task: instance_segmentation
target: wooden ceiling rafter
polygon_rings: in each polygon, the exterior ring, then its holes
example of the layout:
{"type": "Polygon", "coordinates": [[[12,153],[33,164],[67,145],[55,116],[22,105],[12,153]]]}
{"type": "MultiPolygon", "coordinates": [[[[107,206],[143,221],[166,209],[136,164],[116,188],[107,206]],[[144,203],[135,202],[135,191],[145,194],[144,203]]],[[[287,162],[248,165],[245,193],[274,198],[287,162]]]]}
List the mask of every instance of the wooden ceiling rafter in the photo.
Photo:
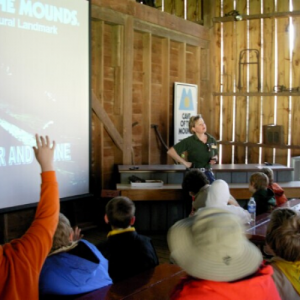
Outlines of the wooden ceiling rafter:
{"type": "Polygon", "coordinates": [[[234,21],[239,22],[248,20],[263,19],[281,18],[292,17],[296,17],[300,16],[300,11],[289,11],[285,12],[277,12],[261,14],[243,15],[241,13],[242,20],[238,21],[235,18],[235,16],[213,17],[213,21],[215,23],[231,22],[234,21]]]}

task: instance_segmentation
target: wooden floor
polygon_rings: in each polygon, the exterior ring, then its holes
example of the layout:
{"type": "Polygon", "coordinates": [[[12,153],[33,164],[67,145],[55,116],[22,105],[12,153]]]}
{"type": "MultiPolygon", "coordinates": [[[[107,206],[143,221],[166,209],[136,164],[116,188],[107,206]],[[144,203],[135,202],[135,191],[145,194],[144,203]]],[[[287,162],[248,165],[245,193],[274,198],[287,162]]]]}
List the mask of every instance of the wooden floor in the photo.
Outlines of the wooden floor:
{"type": "MultiPolygon", "coordinates": [[[[169,263],[169,254],[170,256],[169,250],[167,245],[166,234],[167,233],[146,234],[142,234],[146,235],[152,239],[153,243],[159,259],[159,263],[161,264],[165,263],[169,263]]],[[[98,228],[94,228],[92,229],[86,230],[83,232],[84,236],[84,240],[85,239],[94,244],[95,244],[102,240],[105,240],[108,232],[103,230],[103,229],[98,228]]]]}

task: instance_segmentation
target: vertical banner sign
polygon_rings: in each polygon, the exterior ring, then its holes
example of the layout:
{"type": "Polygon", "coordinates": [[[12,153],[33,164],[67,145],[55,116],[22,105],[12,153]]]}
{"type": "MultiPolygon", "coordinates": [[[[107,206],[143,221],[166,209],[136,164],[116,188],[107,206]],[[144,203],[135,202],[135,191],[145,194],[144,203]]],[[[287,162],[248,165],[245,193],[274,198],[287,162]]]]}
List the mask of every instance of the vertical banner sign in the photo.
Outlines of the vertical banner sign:
{"type": "Polygon", "coordinates": [[[197,89],[197,85],[183,83],[175,82],[174,90],[174,98],[175,96],[174,103],[174,144],[191,135],[189,132],[189,121],[190,117],[197,114],[197,97],[198,93],[197,89]]]}

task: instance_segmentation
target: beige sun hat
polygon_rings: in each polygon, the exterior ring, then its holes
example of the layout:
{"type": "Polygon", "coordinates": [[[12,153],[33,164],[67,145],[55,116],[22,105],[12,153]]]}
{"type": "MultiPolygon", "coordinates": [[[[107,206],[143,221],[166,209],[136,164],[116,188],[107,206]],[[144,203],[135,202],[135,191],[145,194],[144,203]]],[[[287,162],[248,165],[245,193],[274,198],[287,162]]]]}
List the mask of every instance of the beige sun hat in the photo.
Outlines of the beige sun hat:
{"type": "Polygon", "coordinates": [[[259,249],[246,238],[244,228],[238,216],[235,215],[230,212],[217,208],[203,208],[197,212],[194,216],[179,221],[169,229],[167,238],[172,260],[182,268],[190,275],[197,278],[215,281],[221,281],[226,282],[240,279],[252,274],[257,271],[263,259],[262,255],[259,249]]]}

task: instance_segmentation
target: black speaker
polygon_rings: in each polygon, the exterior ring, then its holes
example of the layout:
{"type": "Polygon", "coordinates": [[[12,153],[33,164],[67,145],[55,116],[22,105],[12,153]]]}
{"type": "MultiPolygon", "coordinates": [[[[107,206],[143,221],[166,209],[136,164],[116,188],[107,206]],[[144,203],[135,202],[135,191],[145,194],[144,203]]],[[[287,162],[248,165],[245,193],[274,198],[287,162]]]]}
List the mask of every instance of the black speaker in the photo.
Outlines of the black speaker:
{"type": "Polygon", "coordinates": [[[155,7],[155,0],[136,0],[136,2],[143,4],[148,6],[155,7]]]}
{"type": "Polygon", "coordinates": [[[284,142],[283,126],[281,125],[269,124],[271,125],[263,125],[263,143],[266,144],[282,145],[284,142]]]}

